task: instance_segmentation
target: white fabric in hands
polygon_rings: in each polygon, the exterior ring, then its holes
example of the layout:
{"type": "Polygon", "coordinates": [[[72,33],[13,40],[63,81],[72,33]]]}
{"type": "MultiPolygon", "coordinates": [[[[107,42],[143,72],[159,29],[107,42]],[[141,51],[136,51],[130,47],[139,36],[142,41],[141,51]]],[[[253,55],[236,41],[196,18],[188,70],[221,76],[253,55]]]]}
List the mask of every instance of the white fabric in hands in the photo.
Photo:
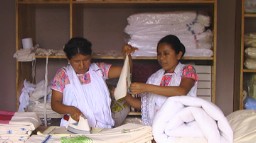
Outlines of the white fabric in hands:
{"type": "Polygon", "coordinates": [[[128,90],[128,86],[129,87],[131,83],[130,76],[130,70],[129,59],[128,54],[125,59],[123,67],[118,81],[117,86],[114,92],[114,96],[116,100],[120,99],[126,96],[128,90]]]}
{"type": "Polygon", "coordinates": [[[77,121],[76,121],[71,117],[69,118],[68,123],[70,125],[67,125],[73,128],[76,129],[83,131],[87,131],[90,132],[90,128],[88,122],[88,120],[82,116],[80,115],[78,123],[77,121]]]}
{"type": "MultiPolygon", "coordinates": [[[[66,67],[66,71],[69,79],[70,80],[70,84],[66,85],[63,94],[63,104],[71,106],[74,106],[80,109],[80,110],[87,119],[90,127],[105,128],[110,128],[115,125],[114,124],[114,120],[112,119],[110,107],[111,101],[109,93],[109,91],[103,78],[102,72],[99,68],[94,62],[90,67],[89,71],[88,71],[90,75],[91,81],[90,83],[83,85],[80,82],[74,70],[70,65],[66,67]]],[[[66,126],[67,122],[63,119],[62,118],[61,125],[62,126],[66,126]]]]}
{"type": "Polygon", "coordinates": [[[174,97],[169,97],[157,113],[154,119],[152,127],[153,127],[153,132],[154,138],[158,143],[175,142],[181,138],[194,138],[198,139],[199,138],[206,139],[205,141],[209,143],[233,143],[233,132],[226,118],[221,110],[217,106],[210,102],[197,97],[183,96],[176,96],[174,97]]]}

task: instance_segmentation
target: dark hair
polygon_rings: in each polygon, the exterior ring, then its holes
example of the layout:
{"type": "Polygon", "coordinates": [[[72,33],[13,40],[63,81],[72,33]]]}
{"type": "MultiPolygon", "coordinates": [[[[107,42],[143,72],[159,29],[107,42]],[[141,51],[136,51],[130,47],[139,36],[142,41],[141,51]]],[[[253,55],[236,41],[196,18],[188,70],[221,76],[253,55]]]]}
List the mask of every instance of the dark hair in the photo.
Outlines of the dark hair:
{"type": "Polygon", "coordinates": [[[84,38],[80,37],[75,37],[73,38],[72,38],[65,44],[64,51],[66,55],[69,60],[73,57],[78,54],[87,55],[91,55],[92,53],[92,51],[91,46],[92,46],[91,42],[84,38]]]}
{"type": "Polygon", "coordinates": [[[186,52],[185,47],[180,41],[178,37],[174,35],[168,35],[159,40],[158,44],[157,45],[157,50],[159,46],[159,45],[163,43],[170,45],[170,47],[174,49],[176,54],[178,54],[181,50],[182,54],[182,58],[185,53],[186,52]]]}

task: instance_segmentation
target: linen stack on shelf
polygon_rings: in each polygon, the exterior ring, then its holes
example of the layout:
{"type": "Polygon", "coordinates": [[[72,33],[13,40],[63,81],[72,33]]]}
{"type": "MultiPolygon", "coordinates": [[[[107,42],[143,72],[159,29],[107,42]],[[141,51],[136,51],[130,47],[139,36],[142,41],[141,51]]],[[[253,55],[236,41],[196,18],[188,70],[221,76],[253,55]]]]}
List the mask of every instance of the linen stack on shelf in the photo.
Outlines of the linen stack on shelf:
{"type": "Polygon", "coordinates": [[[29,138],[33,130],[35,130],[41,123],[41,122],[38,116],[33,112],[16,112],[0,111],[0,142],[5,143],[14,142],[12,143],[24,142],[29,138]]]}
{"type": "Polygon", "coordinates": [[[133,56],[156,56],[156,50],[157,42],[163,37],[170,34],[175,35],[179,38],[186,48],[186,52],[185,56],[199,56],[210,57],[213,55],[212,48],[212,44],[213,36],[212,31],[208,28],[210,25],[210,17],[199,13],[195,11],[174,11],[176,12],[154,13],[144,13],[136,14],[132,15],[127,18],[128,24],[125,29],[125,33],[127,33],[130,37],[128,43],[133,46],[139,48],[139,50],[135,52],[133,56]]]}
{"type": "Polygon", "coordinates": [[[246,55],[244,64],[246,68],[251,69],[256,69],[256,33],[248,33],[250,34],[245,34],[244,39],[244,43],[246,48],[245,51],[245,55],[246,55]]]}

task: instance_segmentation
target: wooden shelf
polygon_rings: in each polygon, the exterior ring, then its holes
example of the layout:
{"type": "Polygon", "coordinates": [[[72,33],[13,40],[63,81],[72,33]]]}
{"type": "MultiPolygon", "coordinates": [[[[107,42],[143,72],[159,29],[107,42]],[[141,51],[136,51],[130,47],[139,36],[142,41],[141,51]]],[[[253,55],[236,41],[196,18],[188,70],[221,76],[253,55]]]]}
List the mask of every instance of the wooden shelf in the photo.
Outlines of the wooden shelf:
{"type": "Polygon", "coordinates": [[[243,72],[248,73],[256,73],[256,69],[243,69],[243,72]]]}
{"type": "Polygon", "coordinates": [[[18,0],[18,2],[16,3],[21,4],[68,4],[71,2],[68,0],[18,0]]]}
{"type": "Polygon", "coordinates": [[[256,13],[246,13],[245,10],[245,0],[242,0],[241,11],[241,45],[240,66],[240,80],[239,97],[236,99],[239,100],[236,104],[238,104],[239,108],[240,109],[244,109],[244,103],[243,98],[244,94],[243,93],[244,91],[248,91],[247,87],[244,86],[246,85],[248,80],[250,79],[252,74],[256,74],[256,69],[246,69],[246,67],[244,65],[246,59],[245,52],[245,38],[244,40],[245,34],[254,33],[256,29],[255,28],[255,21],[253,20],[256,20],[256,13]]]}
{"type": "MultiPolygon", "coordinates": [[[[202,59],[202,61],[206,60],[204,61],[209,61],[213,60],[213,57],[185,57],[181,60],[193,60],[198,61],[196,60],[201,61],[202,59]]],[[[109,59],[109,60],[113,59],[117,59],[120,60],[124,58],[121,56],[105,56],[93,55],[93,58],[96,59],[109,59]]],[[[132,57],[132,59],[137,60],[154,60],[158,59],[156,57],[144,56],[135,56],[137,57],[132,57]]],[[[49,59],[66,59],[66,56],[48,56],[49,59]]],[[[44,59],[48,57],[44,56],[36,56],[36,58],[40,59],[44,59]]]]}
{"type": "Polygon", "coordinates": [[[256,13],[245,13],[244,17],[247,18],[256,18],[256,13]]]}
{"type": "Polygon", "coordinates": [[[177,3],[182,4],[204,4],[211,3],[211,4],[215,2],[215,0],[167,0],[169,1],[165,0],[161,1],[157,0],[73,0],[73,3],[76,4],[76,3],[79,4],[83,3],[88,4],[103,4],[101,3],[105,4],[108,3],[113,4],[117,3],[115,4],[139,4],[150,3],[157,4],[155,3],[159,4],[163,3],[164,4],[166,3],[179,4],[177,3]]]}
{"type": "Polygon", "coordinates": [[[165,0],[161,1],[157,0],[72,0],[74,1],[66,0],[18,0],[18,4],[68,4],[72,2],[74,4],[111,4],[143,4],[147,3],[158,4],[163,4],[167,3],[176,4],[211,4],[215,3],[216,0],[167,0],[169,1],[165,0]]]}

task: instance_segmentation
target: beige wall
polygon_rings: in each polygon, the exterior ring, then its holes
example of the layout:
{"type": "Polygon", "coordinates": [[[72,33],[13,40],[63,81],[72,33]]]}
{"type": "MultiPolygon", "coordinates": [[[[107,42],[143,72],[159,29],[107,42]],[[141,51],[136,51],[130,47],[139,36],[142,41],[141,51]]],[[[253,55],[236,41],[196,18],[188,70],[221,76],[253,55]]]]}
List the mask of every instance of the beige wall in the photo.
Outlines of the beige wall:
{"type": "Polygon", "coordinates": [[[0,74],[0,110],[8,110],[15,111],[16,109],[15,105],[16,107],[15,77],[15,73],[16,63],[14,57],[13,59],[13,55],[15,51],[15,0],[1,0],[0,7],[0,44],[0,69],[1,67],[0,74]]]}
{"type": "MultiPolygon", "coordinates": [[[[217,83],[216,88],[217,100],[217,105],[223,110],[226,115],[233,111],[233,99],[234,91],[233,93],[235,79],[234,79],[236,71],[234,71],[235,67],[234,54],[235,56],[235,32],[236,24],[235,26],[236,1],[232,0],[218,0],[218,20],[217,51],[217,83]]],[[[1,42],[0,62],[1,68],[2,66],[0,77],[0,109],[15,110],[16,97],[15,92],[15,60],[16,59],[12,58],[15,51],[15,0],[2,0],[0,6],[0,20],[1,18],[0,26],[0,44],[1,42]]],[[[239,46],[236,47],[239,48],[239,46]]]]}
{"type": "MultiPolygon", "coordinates": [[[[219,0],[218,3],[218,20],[217,24],[218,28],[217,33],[218,33],[217,38],[217,71],[216,76],[217,74],[216,89],[216,102],[218,106],[222,109],[225,114],[228,114],[233,111],[233,104],[234,74],[234,68],[235,62],[234,64],[235,44],[235,11],[236,13],[235,5],[236,7],[235,2],[237,1],[231,0],[219,0]]],[[[235,63],[238,64],[240,63],[235,63]]]]}

